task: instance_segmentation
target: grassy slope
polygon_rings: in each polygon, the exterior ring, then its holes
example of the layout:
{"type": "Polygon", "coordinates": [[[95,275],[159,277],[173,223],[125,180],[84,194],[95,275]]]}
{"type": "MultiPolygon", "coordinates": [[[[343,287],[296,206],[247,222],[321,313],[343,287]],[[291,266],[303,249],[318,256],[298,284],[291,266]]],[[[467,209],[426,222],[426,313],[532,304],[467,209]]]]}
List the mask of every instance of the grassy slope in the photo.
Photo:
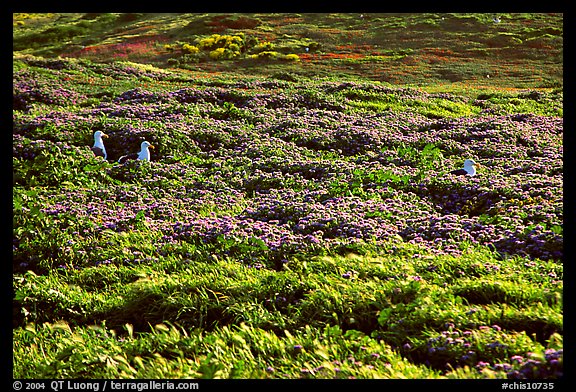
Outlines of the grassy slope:
{"type": "MultiPolygon", "coordinates": [[[[369,378],[504,377],[507,371],[502,364],[511,362],[515,369],[526,371],[531,363],[511,360],[514,355],[544,362],[547,370],[558,368],[550,357],[562,346],[562,266],[558,262],[501,256],[482,247],[465,248],[461,257],[439,255],[427,248],[395,241],[384,247],[361,247],[352,252],[295,255],[282,272],[246,265],[243,252],[252,257],[257,246],[241,248],[238,258],[223,256],[226,243],[207,249],[183,242],[157,248],[158,234],[133,220],[139,229],[132,232],[103,232],[111,245],[104,247],[112,261],[133,257],[131,249],[136,243],[146,259],[139,264],[121,263],[75,270],[56,268],[61,259],[50,256],[39,262],[36,273],[20,270],[15,277],[14,377],[190,377],[369,378]],[[481,362],[502,365],[482,370],[481,362]],[[469,350],[474,356],[463,360],[469,350]],[[459,368],[451,372],[448,363],[459,368]]],[[[78,106],[67,106],[66,102],[32,105],[29,119],[55,112],[79,113],[116,98],[144,82],[148,91],[172,91],[193,85],[197,87],[224,86],[242,96],[242,83],[260,82],[263,87],[269,79],[238,75],[235,62],[205,63],[197,66],[222,72],[208,80],[196,78],[203,74],[193,71],[171,74],[161,82],[130,76],[107,78],[97,66],[78,65],[60,73],[44,63],[14,62],[17,70],[30,69],[52,82],[44,86],[65,84],[80,95],[78,106]]],[[[24,239],[27,230],[57,224],[69,227],[60,235],[45,233],[45,241],[31,245],[48,256],[64,242],[73,241],[72,249],[90,251],[91,239],[73,236],[71,231],[89,227],[84,220],[62,222],[36,211],[34,199],[51,200],[50,177],[34,178],[50,162],[20,160],[18,166],[16,201],[36,213],[17,215],[24,239]]],[[[434,119],[478,116],[479,108],[468,99],[408,100],[367,94],[368,88],[347,90],[346,107],[351,113],[373,113],[386,108],[394,112],[408,111],[434,119]]],[[[52,175],[72,181],[65,190],[81,198],[87,186],[104,195],[106,185],[129,191],[142,180],[138,175],[113,182],[121,174],[108,167],[94,184],[82,163],[87,158],[75,150],[62,156],[61,171],[52,175]]],[[[537,101],[519,93],[492,89],[485,99],[496,113],[536,113],[546,116],[562,116],[556,93],[545,94],[537,101]]],[[[319,94],[319,87],[304,77],[344,70],[354,79],[359,75],[378,80],[380,71],[339,61],[326,60],[288,69],[304,78],[299,85],[281,81],[290,95],[307,88],[319,94]]],[[[350,23],[350,16],[293,16],[290,27],[312,36],[314,23],[330,23],[331,28],[359,29],[350,23]]],[[[162,160],[156,167],[160,188],[175,185],[163,169],[184,158],[175,155],[179,138],[160,148],[162,160]]],[[[121,30],[115,18],[116,36],[102,26],[92,32],[93,44],[120,38],[144,20],[125,21],[121,30]]],[[[408,33],[416,22],[433,29],[434,16],[399,17],[385,19],[393,28],[408,33]]],[[[215,106],[202,114],[208,119],[224,118],[228,122],[256,120],[246,112],[235,112],[215,106]]],[[[521,72],[502,76],[510,87],[551,87],[521,72]]],[[[280,34],[284,19],[259,14],[262,24],[253,34],[280,34]],[[275,21],[276,31],[262,28],[275,21]]],[[[168,25],[174,41],[190,38],[170,15],[162,15],[152,32],[168,25]]],[[[219,158],[197,151],[202,160],[185,162],[197,172],[181,180],[191,185],[202,168],[217,163],[219,158]]],[[[284,67],[277,64],[245,64],[239,70],[283,77],[284,67]]],[[[61,139],[82,146],[84,134],[68,133],[66,124],[57,126],[61,139]]],[[[205,17],[199,21],[191,17],[185,24],[196,33],[213,33],[206,28],[205,17]]],[[[347,158],[315,150],[309,157],[346,162],[347,158]]],[[[23,134],[31,140],[44,138],[47,127],[42,126],[23,134]]],[[[411,76],[424,78],[436,66],[429,64],[412,71],[411,76]]],[[[44,44],[35,53],[61,53],[64,49],[44,44]]],[[[82,256],[60,253],[62,257],[82,266],[82,256]]],[[[478,20],[449,16],[453,23],[475,24],[478,20]]],[[[168,55],[159,51],[157,58],[148,59],[155,64],[165,64],[168,55]]],[[[120,128],[133,120],[120,116],[119,121],[106,126],[120,128]]],[[[196,179],[213,182],[218,174],[209,171],[196,179]]],[[[533,20],[536,31],[543,29],[548,16],[533,20]]],[[[415,51],[433,44],[421,39],[412,43],[415,51]]],[[[559,67],[537,59],[538,69],[559,67]]],[[[486,65],[467,65],[459,75],[470,75],[469,70],[486,65]]],[[[244,209],[241,202],[221,215],[236,214],[235,208],[244,209]]],[[[322,41],[325,48],[343,45],[322,41]]],[[[77,120],[71,120],[72,127],[85,126],[77,120]]],[[[473,95],[463,84],[457,90],[473,95]]],[[[322,95],[321,103],[337,101],[322,95]]],[[[518,207],[518,201],[510,200],[508,208],[518,207]]],[[[148,194],[161,200],[162,192],[148,194]]],[[[207,202],[205,214],[215,208],[207,202]]],[[[552,86],[562,81],[552,76],[552,86]]],[[[101,120],[87,119],[92,126],[101,120]]]]}
{"type": "Polygon", "coordinates": [[[14,41],[16,50],[25,54],[79,56],[102,60],[120,59],[151,63],[158,66],[167,66],[169,58],[181,58],[181,52],[166,50],[165,45],[193,43],[196,38],[217,34],[232,34],[240,32],[261,43],[271,41],[276,51],[301,55],[301,62],[295,65],[262,63],[238,59],[233,61],[207,62],[188,64],[189,68],[211,71],[269,75],[279,72],[292,72],[299,76],[318,77],[334,76],[382,81],[396,84],[429,85],[443,85],[455,83],[462,89],[480,86],[519,88],[548,88],[562,86],[562,14],[499,14],[500,23],[494,23],[492,14],[230,14],[95,14],[88,17],[82,13],[41,17],[26,14],[15,16],[14,41]]]}

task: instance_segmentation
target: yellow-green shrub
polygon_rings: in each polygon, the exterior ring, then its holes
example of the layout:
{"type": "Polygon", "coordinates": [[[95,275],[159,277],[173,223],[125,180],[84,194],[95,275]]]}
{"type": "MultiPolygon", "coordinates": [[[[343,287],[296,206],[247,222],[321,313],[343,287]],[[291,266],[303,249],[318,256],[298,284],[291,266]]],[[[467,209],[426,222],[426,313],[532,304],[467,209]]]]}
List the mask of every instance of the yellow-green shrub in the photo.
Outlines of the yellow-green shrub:
{"type": "Polygon", "coordinates": [[[273,43],[269,42],[263,42],[256,45],[252,48],[252,50],[254,53],[258,53],[266,51],[271,51],[273,50],[275,45],[273,43]]]}
{"type": "Polygon", "coordinates": [[[250,55],[249,58],[254,59],[260,60],[263,59],[280,60],[289,61],[299,61],[300,59],[298,55],[294,54],[289,54],[285,55],[277,52],[275,51],[265,51],[261,52],[258,52],[260,53],[250,55]]]}
{"type": "Polygon", "coordinates": [[[197,44],[198,48],[202,50],[214,50],[218,48],[228,48],[232,45],[236,45],[237,49],[243,46],[243,36],[237,35],[224,35],[214,34],[211,36],[206,38],[198,39],[197,44]]]}
{"type": "Polygon", "coordinates": [[[215,59],[213,60],[226,59],[231,59],[239,56],[241,52],[237,51],[233,51],[229,49],[225,48],[217,48],[209,53],[210,58],[215,59]]]}
{"type": "Polygon", "coordinates": [[[210,54],[209,54],[212,59],[219,59],[223,57],[224,57],[224,53],[225,49],[222,47],[211,51],[210,54]]]}
{"type": "Polygon", "coordinates": [[[274,51],[263,51],[256,54],[250,55],[250,58],[255,59],[274,59],[278,57],[279,55],[279,53],[274,51]]]}
{"type": "Polygon", "coordinates": [[[184,53],[193,54],[197,53],[199,52],[199,48],[195,46],[189,44],[185,44],[182,46],[182,50],[184,53]]]}
{"type": "Polygon", "coordinates": [[[300,57],[296,54],[288,54],[284,56],[284,59],[290,61],[300,61],[300,57]]]}

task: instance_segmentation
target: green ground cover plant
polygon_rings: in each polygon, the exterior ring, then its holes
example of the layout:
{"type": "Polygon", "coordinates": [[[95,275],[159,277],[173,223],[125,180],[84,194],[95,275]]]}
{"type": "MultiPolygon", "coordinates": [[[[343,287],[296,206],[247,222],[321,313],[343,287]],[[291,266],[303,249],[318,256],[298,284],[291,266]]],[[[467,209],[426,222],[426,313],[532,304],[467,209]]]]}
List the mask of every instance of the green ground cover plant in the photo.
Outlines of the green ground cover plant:
{"type": "MultiPolygon", "coordinates": [[[[559,78],[545,88],[520,78],[501,75],[509,83],[494,87],[456,82],[452,84],[396,85],[375,79],[376,67],[366,76],[319,75],[337,65],[373,66],[419,58],[413,67],[430,54],[425,36],[452,29],[451,53],[467,53],[481,47],[488,51],[506,46],[540,60],[555,50],[545,43],[562,37],[561,23],[544,27],[555,15],[501,14],[502,27],[496,26],[492,15],[426,14],[384,15],[318,14],[182,15],[118,14],[14,15],[13,109],[13,378],[80,378],[437,379],[560,379],[563,373],[563,95],[559,78]],[[300,63],[248,64],[247,59],[205,59],[185,69],[165,67],[171,56],[147,54],[148,63],[94,56],[44,57],[33,55],[71,49],[48,40],[37,47],[29,44],[33,35],[46,30],[46,20],[61,33],[67,24],[85,26],[67,39],[109,40],[106,26],[143,38],[148,32],[174,34],[153,49],[176,43],[197,44],[207,37],[255,37],[283,55],[299,47],[300,63]],[[369,55],[355,32],[370,20],[381,26],[368,31],[363,43],[396,34],[414,39],[410,51],[386,61],[379,59],[334,61],[336,52],[369,55]],[[116,163],[120,156],[137,148],[143,139],[155,146],[150,162],[116,163]],[[476,177],[454,177],[449,172],[471,157],[481,164],[476,177]],[[105,131],[108,161],[95,157],[90,150],[95,130],[105,131]],[[312,56],[331,54],[316,67],[312,56]],[[527,22],[513,29],[511,20],[527,22]]],[[[520,54],[515,69],[524,69],[520,54]]]]}
{"type": "Polygon", "coordinates": [[[536,14],[514,13],[484,14],[432,13],[406,14],[353,13],[341,14],[306,13],[300,14],[169,14],[106,13],[34,14],[17,13],[13,15],[14,27],[14,50],[22,54],[86,58],[99,61],[126,60],[153,64],[160,67],[176,67],[213,72],[243,72],[267,76],[288,69],[296,73],[299,78],[314,78],[336,75],[356,80],[369,80],[416,86],[442,85],[444,89],[454,83],[463,84],[468,89],[480,86],[527,88],[556,88],[562,86],[562,15],[545,13],[536,14]],[[236,48],[219,47],[212,57],[202,50],[195,51],[199,42],[211,40],[214,36],[243,38],[236,48]],[[277,64],[280,58],[299,65],[277,64]]]}

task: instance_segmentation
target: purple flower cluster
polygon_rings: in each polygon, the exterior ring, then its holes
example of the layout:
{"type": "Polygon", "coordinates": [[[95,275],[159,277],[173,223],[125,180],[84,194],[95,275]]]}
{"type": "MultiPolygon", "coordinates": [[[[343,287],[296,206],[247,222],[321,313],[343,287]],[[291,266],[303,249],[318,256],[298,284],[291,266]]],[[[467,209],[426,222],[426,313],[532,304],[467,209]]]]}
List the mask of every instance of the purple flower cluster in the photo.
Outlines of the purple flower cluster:
{"type": "Polygon", "coordinates": [[[27,70],[15,72],[13,87],[13,110],[29,111],[34,103],[40,103],[58,106],[66,106],[76,104],[83,96],[72,90],[63,87],[55,86],[51,86],[49,82],[43,80],[33,73],[27,70]]]}
{"type": "MultiPolygon", "coordinates": [[[[156,145],[151,165],[107,166],[108,183],[98,198],[106,202],[77,201],[77,195],[46,201],[46,211],[61,211],[50,216],[56,220],[63,214],[78,214],[93,222],[92,235],[104,230],[125,231],[134,227],[134,217],[141,211],[147,228],[161,232],[165,242],[183,241],[204,244],[261,240],[263,257],[270,253],[314,251],[331,247],[361,243],[382,244],[399,240],[419,244],[437,253],[460,254],[462,243],[488,246],[500,252],[557,261],[563,257],[563,118],[521,114],[486,115],[434,120],[409,110],[401,112],[356,112],[347,109],[341,101],[356,94],[385,94],[401,101],[428,101],[439,97],[418,90],[353,83],[324,82],[312,87],[295,86],[293,91],[276,92],[279,82],[246,82],[241,85],[184,87],[170,91],[128,90],[95,107],[59,110],[44,114],[25,113],[19,110],[36,101],[69,106],[82,95],[51,81],[65,78],[67,68],[53,67],[50,82],[39,73],[25,69],[14,74],[14,100],[21,100],[13,116],[13,158],[28,161],[53,143],[60,148],[82,149],[88,155],[94,129],[104,130],[111,137],[105,141],[111,161],[137,146],[143,138],[156,145]],[[476,177],[453,177],[447,172],[461,165],[465,157],[473,157],[482,165],[476,177]],[[444,159],[422,161],[421,149],[429,143],[443,150],[444,159]],[[84,215],[82,211],[97,205],[101,213],[84,215]]],[[[83,64],[92,74],[108,74],[118,79],[146,76],[156,80],[170,81],[170,74],[157,72],[152,75],[132,66],[83,64]]],[[[443,97],[462,102],[466,98],[450,96],[443,97]]]]}
{"type": "MultiPolygon", "coordinates": [[[[488,369],[499,372],[504,372],[507,378],[519,379],[546,378],[557,378],[563,375],[563,350],[550,348],[545,350],[543,355],[525,352],[526,348],[535,344],[525,335],[510,336],[503,332],[499,325],[481,326],[477,329],[459,330],[451,323],[447,323],[447,328],[438,335],[427,339],[425,350],[426,363],[440,369],[448,370],[452,368],[466,366],[482,371],[488,369]],[[492,364],[489,358],[496,359],[492,364]]],[[[412,347],[405,347],[406,351],[412,347]]]]}
{"type": "Polygon", "coordinates": [[[559,378],[563,377],[563,349],[545,349],[544,358],[538,358],[541,356],[535,355],[528,355],[525,357],[517,355],[510,358],[511,363],[503,363],[495,364],[491,367],[495,370],[501,370],[506,371],[508,379],[546,379],[559,378]]]}
{"type": "MultiPolygon", "coordinates": [[[[438,335],[427,339],[425,353],[426,363],[440,369],[448,370],[452,368],[467,366],[475,368],[479,371],[486,369],[504,373],[507,378],[519,379],[546,378],[554,378],[561,377],[563,372],[563,349],[546,349],[543,356],[524,351],[533,344],[526,335],[516,334],[512,336],[503,332],[499,325],[481,326],[477,329],[459,330],[450,322],[445,330],[438,335]],[[489,358],[495,362],[490,363],[489,358]]],[[[405,352],[412,347],[404,347],[405,352]]]]}

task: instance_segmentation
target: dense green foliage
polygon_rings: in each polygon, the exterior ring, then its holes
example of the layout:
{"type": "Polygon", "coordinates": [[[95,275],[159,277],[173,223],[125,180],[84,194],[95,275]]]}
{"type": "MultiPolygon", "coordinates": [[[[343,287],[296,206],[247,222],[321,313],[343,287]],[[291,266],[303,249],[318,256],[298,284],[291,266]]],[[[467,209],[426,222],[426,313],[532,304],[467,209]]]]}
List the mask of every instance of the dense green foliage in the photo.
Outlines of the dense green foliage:
{"type": "Polygon", "coordinates": [[[546,13],[358,13],[222,14],[206,13],[172,14],[71,13],[67,14],[14,14],[14,50],[21,54],[86,58],[98,61],[130,61],[147,63],[162,67],[175,67],[213,72],[237,72],[265,76],[281,73],[300,78],[314,78],[336,76],[340,79],[377,81],[416,86],[438,86],[453,88],[452,83],[465,90],[481,86],[527,88],[553,88],[562,86],[563,31],[562,14],[546,13]]]}
{"type": "MultiPolygon", "coordinates": [[[[517,89],[456,86],[416,88],[334,75],[310,80],[289,66],[265,77],[232,72],[210,74],[201,70],[167,69],[127,61],[97,62],[89,59],[47,58],[16,54],[13,63],[13,374],[15,378],[462,378],[558,379],[563,372],[563,94],[560,88],[517,89]],[[119,156],[136,150],[143,139],[154,144],[151,162],[116,163],[119,156]],[[448,173],[470,156],[481,164],[475,177],[457,177],[448,173]],[[95,131],[105,131],[108,162],[94,156],[90,149],[95,131]]],[[[223,45],[246,44],[251,34],[275,20],[269,14],[244,16],[183,16],[188,33],[173,41],[191,57],[214,37],[213,24],[246,34],[223,45]]],[[[50,34],[75,40],[91,31],[94,40],[110,26],[131,26],[150,17],[145,14],[87,14],[62,16],[62,24],[55,23],[50,34]]],[[[390,30],[435,29],[447,23],[462,33],[483,25],[482,40],[495,33],[488,28],[491,18],[423,15],[378,17],[387,24],[378,33],[385,37],[390,30]]],[[[332,43],[311,25],[350,26],[351,18],[310,14],[298,28],[308,31],[307,47],[313,52],[332,43]]],[[[487,43],[492,47],[514,46],[540,37],[543,27],[525,28],[524,35],[500,33],[487,43]]],[[[293,53],[303,38],[287,37],[283,47],[250,43],[246,53],[293,53]]],[[[33,16],[25,33],[15,31],[15,49],[28,50],[33,28],[45,32],[40,16],[33,16]]],[[[401,61],[415,51],[397,48],[392,61],[401,61]]],[[[538,26],[553,16],[520,16],[538,26]]],[[[359,61],[359,65],[380,64],[382,57],[359,61]]],[[[56,42],[48,34],[37,50],[56,42]]],[[[563,34],[552,26],[547,33],[555,39],[563,34]]],[[[235,35],[224,29],[219,37],[235,35]]],[[[542,54],[532,42],[533,55],[542,54]]]]}

